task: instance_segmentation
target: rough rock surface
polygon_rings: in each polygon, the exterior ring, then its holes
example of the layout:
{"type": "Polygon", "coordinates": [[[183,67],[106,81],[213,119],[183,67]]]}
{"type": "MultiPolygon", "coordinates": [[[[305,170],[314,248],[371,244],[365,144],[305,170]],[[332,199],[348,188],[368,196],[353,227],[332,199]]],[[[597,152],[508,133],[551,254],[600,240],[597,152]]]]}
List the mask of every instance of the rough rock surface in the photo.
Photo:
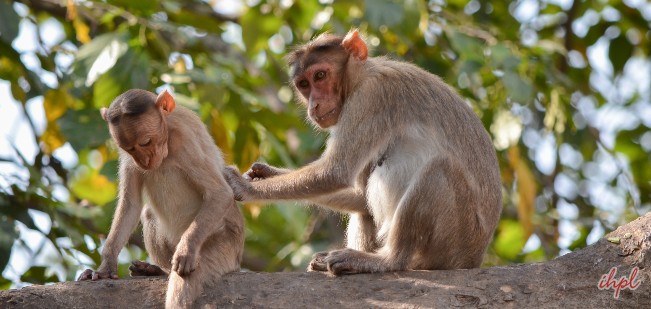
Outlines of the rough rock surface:
{"type": "MultiPolygon", "coordinates": [[[[647,214],[609,234],[593,245],[547,262],[465,270],[439,271],[411,271],[391,273],[354,275],[334,278],[320,273],[263,273],[243,272],[226,275],[220,284],[206,291],[198,301],[198,307],[205,308],[414,308],[426,307],[447,308],[453,307],[466,308],[651,308],[651,253],[651,214],[647,214]],[[617,267],[617,274],[613,279],[628,278],[633,267],[640,269],[634,281],[639,283],[636,290],[621,289],[618,300],[614,298],[614,289],[598,289],[599,280],[613,268],[617,267]]],[[[66,282],[42,286],[32,286],[15,290],[0,291],[0,308],[163,308],[166,280],[162,278],[133,278],[90,282],[66,282]]]]}

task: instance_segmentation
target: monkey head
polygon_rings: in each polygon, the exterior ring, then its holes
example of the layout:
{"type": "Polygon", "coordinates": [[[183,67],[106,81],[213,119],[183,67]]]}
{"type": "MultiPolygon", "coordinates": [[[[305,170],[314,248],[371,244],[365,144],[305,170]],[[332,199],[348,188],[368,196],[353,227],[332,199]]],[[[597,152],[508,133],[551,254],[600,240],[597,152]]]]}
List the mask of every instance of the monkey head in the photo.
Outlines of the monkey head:
{"type": "Polygon", "coordinates": [[[111,135],[118,146],[129,154],[140,168],[147,170],[152,170],[159,167],[168,154],[168,135],[167,116],[175,109],[175,102],[171,95],[165,90],[158,96],[148,91],[137,89],[131,89],[114,99],[109,108],[101,108],[101,114],[103,119],[108,122],[111,135]]]}
{"type": "Polygon", "coordinates": [[[356,81],[356,75],[351,73],[351,68],[365,61],[368,56],[368,48],[355,29],[344,37],[328,34],[322,34],[310,42],[293,51],[288,55],[287,59],[294,88],[301,103],[306,106],[309,118],[320,127],[324,129],[337,124],[343,105],[350,90],[356,81]]]}

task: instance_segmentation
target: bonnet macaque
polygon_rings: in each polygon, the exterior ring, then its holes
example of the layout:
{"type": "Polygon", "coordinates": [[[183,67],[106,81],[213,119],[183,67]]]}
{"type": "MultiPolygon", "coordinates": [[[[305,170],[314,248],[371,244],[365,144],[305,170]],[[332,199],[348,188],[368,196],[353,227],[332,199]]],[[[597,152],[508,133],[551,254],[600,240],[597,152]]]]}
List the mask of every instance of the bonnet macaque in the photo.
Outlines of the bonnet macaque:
{"type": "Polygon", "coordinates": [[[141,218],[146,249],[154,265],[137,260],[129,267],[132,276],[151,276],[170,275],[166,297],[166,308],[189,308],[207,285],[216,283],[223,274],[238,271],[243,251],[243,217],[233,198],[233,193],[222,175],[224,164],[221,152],[215,145],[201,120],[191,111],[182,107],[177,107],[171,95],[166,91],[157,96],[145,90],[129,90],[115,99],[108,109],[103,108],[101,112],[103,119],[107,121],[112,136],[120,150],[119,173],[119,199],[109,234],[102,252],[102,262],[97,271],[85,270],[77,280],[117,279],[117,257],[141,218]],[[147,202],[143,210],[143,200],[147,202]]]}
{"type": "Polygon", "coordinates": [[[424,270],[468,268],[479,267],[499,220],[502,206],[499,167],[491,141],[482,124],[465,101],[438,77],[411,64],[382,57],[368,57],[368,48],[357,31],[351,31],[344,37],[325,33],[287,55],[290,73],[297,96],[307,109],[309,118],[317,126],[330,132],[326,148],[320,159],[295,171],[284,170],[257,163],[242,177],[235,168],[225,169],[225,175],[237,199],[243,201],[284,200],[308,200],[329,208],[351,214],[347,231],[347,248],[314,254],[308,270],[329,272],[334,275],[414,269],[424,270]]]}

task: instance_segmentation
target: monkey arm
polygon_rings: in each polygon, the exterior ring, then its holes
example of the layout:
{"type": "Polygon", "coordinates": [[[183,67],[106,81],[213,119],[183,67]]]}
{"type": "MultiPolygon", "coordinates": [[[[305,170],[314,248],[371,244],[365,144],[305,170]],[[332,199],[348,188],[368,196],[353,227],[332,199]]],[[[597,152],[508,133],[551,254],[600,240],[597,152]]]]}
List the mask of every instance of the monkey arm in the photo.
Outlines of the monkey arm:
{"type": "MultiPolygon", "coordinates": [[[[353,187],[349,187],[332,193],[310,198],[307,202],[313,203],[321,206],[335,210],[347,212],[366,212],[366,201],[365,194],[363,191],[353,187]]],[[[274,167],[263,163],[256,162],[251,167],[243,176],[247,180],[253,182],[285,174],[293,172],[291,171],[293,170],[274,167]]],[[[365,178],[369,177],[368,174],[365,170],[365,178]]]]}
{"type": "MultiPolygon", "coordinates": [[[[122,248],[126,245],[129,237],[139,222],[140,214],[142,210],[142,175],[133,168],[129,168],[128,164],[120,163],[120,190],[118,203],[107,239],[102,252],[102,262],[96,272],[91,275],[93,280],[108,278],[117,279],[117,257],[122,248]]],[[[129,164],[133,167],[136,164],[129,164]]]]}
{"type": "MultiPolygon", "coordinates": [[[[355,178],[359,175],[373,158],[378,156],[380,149],[385,149],[386,138],[382,137],[374,140],[357,138],[345,140],[340,143],[329,143],[329,148],[322,158],[302,168],[288,173],[257,181],[249,182],[239,175],[238,171],[230,168],[225,171],[226,178],[233,189],[236,199],[244,201],[263,200],[310,200],[328,194],[352,187],[355,182],[355,178]],[[354,150],[345,152],[347,147],[354,150]],[[354,147],[362,146],[358,149],[354,147]]],[[[347,208],[359,209],[363,199],[363,194],[359,193],[347,197],[327,198],[320,201],[327,205],[332,205],[334,201],[341,201],[346,198],[355,197],[343,205],[347,208]],[[353,205],[349,204],[354,200],[353,205]]]]}
{"type": "Polygon", "coordinates": [[[344,212],[367,213],[366,202],[366,198],[364,192],[354,187],[346,188],[333,193],[311,198],[308,201],[327,208],[344,212]]]}
{"type": "Polygon", "coordinates": [[[281,168],[271,166],[264,163],[257,162],[252,165],[248,171],[243,174],[244,178],[249,181],[256,181],[284,174],[290,173],[293,170],[281,168]]]}

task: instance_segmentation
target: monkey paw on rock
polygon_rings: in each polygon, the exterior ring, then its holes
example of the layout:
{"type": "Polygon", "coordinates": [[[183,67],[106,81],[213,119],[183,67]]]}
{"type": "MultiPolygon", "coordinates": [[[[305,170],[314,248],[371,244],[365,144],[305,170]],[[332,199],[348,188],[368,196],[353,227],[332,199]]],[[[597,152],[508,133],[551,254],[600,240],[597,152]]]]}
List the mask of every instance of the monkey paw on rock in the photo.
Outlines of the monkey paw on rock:
{"type": "Polygon", "coordinates": [[[117,270],[116,268],[106,269],[107,267],[100,266],[96,272],[91,269],[87,269],[82,272],[76,281],[84,281],[91,280],[93,281],[103,279],[118,279],[117,270]]]}
{"type": "Polygon", "coordinates": [[[164,276],[168,274],[159,267],[155,265],[142,261],[134,260],[130,266],[129,265],[130,276],[134,277],[135,276],[164,276]]]}
{"type": "Polygon", "coordinates": [[[359,273],[374,272],[374,271],[365,266],[371,257],[366,253],[347,248],[345,249],[335,250],[327,252],[319,252],[314,254],[313,258],[308,267],[308,271],[316,271],[327,272],[335,276],[347,275],[359,273]]]}

